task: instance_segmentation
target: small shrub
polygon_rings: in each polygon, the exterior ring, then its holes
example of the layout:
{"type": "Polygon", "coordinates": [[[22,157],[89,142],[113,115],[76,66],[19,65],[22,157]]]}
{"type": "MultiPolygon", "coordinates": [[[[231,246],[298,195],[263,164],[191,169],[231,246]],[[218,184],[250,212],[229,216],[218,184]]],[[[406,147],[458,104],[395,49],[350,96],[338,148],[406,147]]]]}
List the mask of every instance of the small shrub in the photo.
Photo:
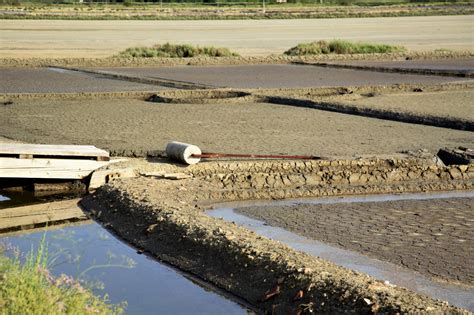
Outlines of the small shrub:
{"type": "Polygon", "coordinates": [[[88,289],[84,288],[77,280],[65,275],[58,277],[54,277],[47,268],[48,255],[44,237],[36,253],[30,252],[28,255],[25,263],[21,264],[19,258],[13,260],[6,257],[0,252],[0,314],[104,314],[121,314],[125,311],[122,306],[112,305],[108,304],[107,297],[103,298],[97,297],[88,289]]]}
{"type": "Polygon", "coordinates": [[[315,42],[298,44],[298,45],[287,50],[284,54],[292,56],[317,55],[320,54],[358,54],[381,53],[385,53],[402,52],[406,50],[404,47],[381,44],[361,43],[355,43],[343,40],[333,40],[329,42],[324,40],[315,42]]]}
{"type": "Polygon", "coordinates": [[[129,48],[119,53],[120,58],[121,57],[150,58],[155,57],[178,58],[188,58],[200,56],[217,57],[239,56],[235,53],[226,48],[206,47],[201,47],[189,45],[190,44],[175,45],[168,43],[164,44],[159,44],[152,47],[135,47],[129,48]]]}

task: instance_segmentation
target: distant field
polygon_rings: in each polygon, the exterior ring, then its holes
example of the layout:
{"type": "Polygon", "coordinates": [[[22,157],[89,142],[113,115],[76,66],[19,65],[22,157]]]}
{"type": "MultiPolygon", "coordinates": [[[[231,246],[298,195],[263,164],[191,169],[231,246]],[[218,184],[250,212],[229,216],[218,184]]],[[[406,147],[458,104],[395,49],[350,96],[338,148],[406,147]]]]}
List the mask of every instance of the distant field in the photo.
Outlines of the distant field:
{"type": "Polygon", "coordinates": [[[206,3],[193,2],[181,3],[168,2],[140,3],[125,0],[119,4],[106,1],[99,3],[70,4],[34,3],[17,0],[0,0],[0,19],[61,19],[84,20],[173,20],[177,19],[190,20],[251,19],[284,19],[307,18],[339,18],[364,17],[459,15],[474,14],[474,1],[446,2],[408,2],[404,0],[337,0],[305,1],[305,3],[296,3],[276,4],[272,1],[265,0],[235,1],[212,0],[206,3]]]}
{"type": "Polygon", "coordinates": [[[320,40],[342,39],[404,46],[409,50],[428,51],[440,48],[445,48],[458,51],[463,50],[473,50],[472,28],[474,16],[444,16],[440,17],[408,17],[386,18],[278,20],[200,21],[76,21],[24,20],[20,22],[13,20],[0,20],[0,57],[102,57],[114,55],[128,47],[139,46],[151,46],[156,44],[169,42],[175,44],[185,43],[204,46],[226,47],[242,55],[259,55],[280,54],[299,43],[320,40]]]}

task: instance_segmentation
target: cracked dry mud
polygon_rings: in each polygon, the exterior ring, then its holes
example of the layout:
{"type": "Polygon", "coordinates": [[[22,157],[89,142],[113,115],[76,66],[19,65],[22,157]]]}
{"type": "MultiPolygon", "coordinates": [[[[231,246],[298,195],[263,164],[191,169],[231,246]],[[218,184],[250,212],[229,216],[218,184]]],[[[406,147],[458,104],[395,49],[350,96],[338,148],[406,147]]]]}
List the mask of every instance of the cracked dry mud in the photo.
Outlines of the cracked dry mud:
{"type": "Polygon", "coordinates": [[[355,251],[383,260],[407,267],[429,276],[474,286],[474,229],[474,198],[454,198],[456,199],[418,200],[337,204],[305,204],[290,206],[238,207],[237,212],[264,221],[273,226],[278,226],[304,236],[355,251]]]}
{"type": "Polygon", "coordinates": [[[334,156],[348,156],[356,154],[388,154],[405,150],[416,150],[423,147],[435,152],[442,146],[470,146],[474,141],[474,134],[471,132],[411,124],[322,111],[307,108],[257,103],[173,104],[153,103],[135,99],[50,99],[14,100],[14,105],[0,107],[0,135],[27,142],[40,143],[61,143],[94,145],[122,154],[135,151],[163,150],[168,142],[175,140],[196,144],[204,150],[230,153],[299,154],[334,156]]]}

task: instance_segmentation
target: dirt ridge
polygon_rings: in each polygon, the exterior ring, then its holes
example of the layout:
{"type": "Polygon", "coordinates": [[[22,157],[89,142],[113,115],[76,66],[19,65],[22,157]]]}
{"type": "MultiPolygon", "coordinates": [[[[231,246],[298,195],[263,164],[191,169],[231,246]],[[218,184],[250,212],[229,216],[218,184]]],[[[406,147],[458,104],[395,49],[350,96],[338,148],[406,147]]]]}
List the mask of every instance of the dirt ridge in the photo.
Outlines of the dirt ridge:
{"type": "Polygon", "coordinates": [[[402,53],[366,54],[359,54],[343,55],[333,54],[309,56],[293,56],[281,55],[259,56],[221,57],[204,57],[182,58],[124,58],[115,56],[103,58],[0,58],[0,67],[98,67],[141,66],[166,66],[189,65],[236,65],[271,64],[282,64],[298,62],[307,63],[322,61],[377,60],[403,60],[408,58],[413,60],[436,59],[467,58],[473,57],[474,53],[470,51],[446,51],[418,52],[417,51],[402,53]]]}
{"type": "Polygon", "coordinates": [[[150,254],[192,273],[244,299],[261,311],[276,314],[287,314],[291,312],[342,313],[423,313],[427,312],[456,314],[467,313],[460,309],[398,287],[393,287],[363,274],[348,270],[325,261],[291,249],[280,243],[265,238],[229,222],[209,217],[201,211],[213,203],[227,201],[262,199],[276,199],[375,192],[428,191],[456,189],[474,189],[474,170],[472,165],[444,167],[437,166],[428,160],[409,159],[390,159],[311,161],[216,162],[199,164],[185,169],[186,173],[193,174],[194,178],[181,181],[157,180],[150,178],[119,180],[110,183],[82,201],[83,205],[102,222],[126,240],[150,254]],[[278,287],[279,293],[267,300],[264,293],[278,287]],[[304,292],[303,298],[297,301],[292,299],[300,289],[304,292]],[[269,178],[276,179],[271,186],[269,178]]]}
{"type": "Polygon", "coordinates": [[[265,102],[276,104],[311,108],[319,110],[348,114],[394,121],[432,126],[459,130],[474,131],[474,121],[463,119],[425,114],[423,115],[405,112],[406,113],[390,110],[378,109],[348,105],[334,102],[322,101],[301,100],[301,99],[278,97],[268,97],[265,102]]]}

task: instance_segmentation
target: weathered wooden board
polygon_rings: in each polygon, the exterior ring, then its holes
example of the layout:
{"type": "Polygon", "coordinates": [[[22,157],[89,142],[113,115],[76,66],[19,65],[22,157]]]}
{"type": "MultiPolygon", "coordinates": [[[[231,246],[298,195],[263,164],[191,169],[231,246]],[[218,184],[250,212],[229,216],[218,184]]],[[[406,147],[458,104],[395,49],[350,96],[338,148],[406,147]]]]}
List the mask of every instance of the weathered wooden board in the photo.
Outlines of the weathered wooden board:
{"type": "Polygon", "coordinates": [[[109,154],[106,150],[99,149],[94,146],[74,145],[52,145],[30,144],[4,143],[0,143],[0,155],[22,155],[25,157],[32,156],[34,157],[41,156],[76,157],[85,157],[108,158],[109,154]]]}
{"type": "Polygon", "coordinates": [[[21,228],[23,226],[33,226],[37,224],[43,224],[52,222],[76,219],[87,219],[87,217],[79,206],[78,203],[80,199],[74,199],[72,200],[58,201],[49,203],[26,206],[3,209],[0,210],[0,230],[21,228]]]}
{"type": "Polygon", "coordinates": [[[20,159],[16,158],[0,157],[0,178],[31,178],[54,179],[81,179],[89,175],[93,171],[110,163],[107,161],[82,160],[76,159],[63,159],[47,158],[43,159],[39,158],[29,159],[20,159]]]}
{"type": "Polygon", "coordinates": [[[79,220],[81,221],[68,222],[62,223],[55,223],[54,225],[42,226],[38,226],[40,227],[30,225],[28,226],[22,226],[20,230],[20,228],[13,229],[0,231],[0,237],[7,237],[16,236],[33,233],[40,232],[52,231],[68,227],[85,225],[94,223],[94,221],[90,219],[79,220]]]}
{"type": "Polygon", "coordinates": [[[137,172],[134,168],[123,168],[121,169],[116,169],[98,170],[93,172],[90,179],[88,188],[90,193],[103,185],[104,185],[110,181],[117,178],[131,178],[139,176],[137,172]]]}

